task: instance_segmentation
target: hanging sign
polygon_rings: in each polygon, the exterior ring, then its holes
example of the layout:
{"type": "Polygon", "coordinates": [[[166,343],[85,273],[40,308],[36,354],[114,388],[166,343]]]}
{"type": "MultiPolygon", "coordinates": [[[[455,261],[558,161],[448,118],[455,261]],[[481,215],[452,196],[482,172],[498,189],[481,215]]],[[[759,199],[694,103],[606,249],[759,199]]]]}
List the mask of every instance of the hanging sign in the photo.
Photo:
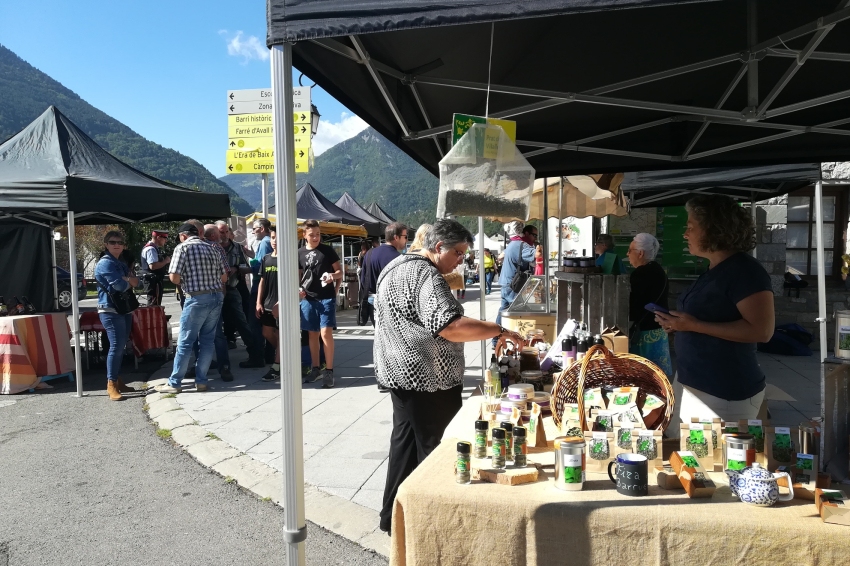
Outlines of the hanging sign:
{"type": "Polygon", "coordinates": [[[476,123],[500,126],[505,132],[510,140],[515,144],[516,142],[516,121],[505,120],[460,114],[453,114],[452,145],[455,145],[460,138],[476,123]]]}

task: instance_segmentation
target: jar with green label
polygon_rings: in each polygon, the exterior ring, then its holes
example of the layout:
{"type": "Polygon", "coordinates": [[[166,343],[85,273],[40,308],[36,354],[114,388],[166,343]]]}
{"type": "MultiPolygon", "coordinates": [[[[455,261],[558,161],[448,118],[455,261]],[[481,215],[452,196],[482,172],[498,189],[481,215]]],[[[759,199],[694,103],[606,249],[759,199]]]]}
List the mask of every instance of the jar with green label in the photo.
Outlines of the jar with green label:
{"type": "Polygon", "coordinates": [[[470,456],[471,450],[471,444],[468,442],[461,441],[457,443],[457,455],[455,469],[456,484],[469,484],[471,481],[471,460],[470,456]]]}
{"type": "Polygon", "coordinates": [[[559,490],[572,491],[582,490],[585,479],[585,442],[583,438],[577,437],[568,437],[555,439],[556,463],[556,470],[555,485],[559,490]]]}
{"type": "Polygon", "coordinates": [[[505,430],[501,428],[494,428],[492,432],[491,461],[491,467],[495,469],[504,469],[506,466],[506,451],[505,430]]]}
{"type": "Polygon", "coordinates": [[[513,460],[513,423],[510,421],[504,421],[500,423],[500,428],[505,429],[505,454],[507,460],[513,460]]]}
{"type": "Polygon", "coordinates": [[[739,471],[751,466],[755,460],[756,451],[755,436],[745,433],[724,434],[724,470],[730,470],[739,471]]]}
{"type": "Polygon", "coordinates": [[[527,464],[527,438],[526,429],[523,427],[513,427],[513,461],[515,467],[525,467],[527,464]]]}
{"type": "Polygon", "coordinates": [[[473,448],[473,456],[476,458],[487,458],[487,446],[488,442],[487,439],[489,426],[489,422],[485,420],[475,420],[475,432],[473,448]]]}

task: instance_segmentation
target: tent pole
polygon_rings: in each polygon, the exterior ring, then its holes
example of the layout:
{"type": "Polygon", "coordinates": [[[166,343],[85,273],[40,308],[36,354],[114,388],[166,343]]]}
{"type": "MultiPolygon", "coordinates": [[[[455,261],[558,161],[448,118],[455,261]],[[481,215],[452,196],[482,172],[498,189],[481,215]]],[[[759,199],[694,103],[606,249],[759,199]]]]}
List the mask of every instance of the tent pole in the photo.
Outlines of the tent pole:
{"type": "MultiPolygon", "coordinates": [[[[342,261],[343,279],[343,283],[345,283],[346,269],[346,264],[345,259],[346,255],[345,250],[345,238],[344,234],[341,234],[341,241],[342,261]]],[[[342,309],[345,309],[346,307],[345,295],[343,295],[342,309]]],[[[346,284],[346,292],[347,290],[347,282],[346,284]]]]}
{"type": "Polygon", "coordinates": [[[818,318],[815,320],[819,323],[820,343],[820,360],[822,364],[827,356],[827,315],[826,308],[825,269],[826,271],[825,260],[823,229],[822,179],[815,183],[815,207],[817,238],[817,263],[818,269],[817,273],[818,293],[818,318]]]}
{"type": "Polygon", "coordinates": [[[273,97],[273,113],[276,218],[279,238],[278,252],[279,258],[278,295],[281,299],[279,303],[279,347],[281,363],[281,394],[283,470],[284,541],[286,545],[286,565],[293,566],[305,566],[305,540],[307,535],[305,518],[302,413],[302,395],[299,341],[292,338],[300,335],[299,323],[300,315],[295,299],[298,295],[297,225],[295,196],[296,188],[295,184],[292,58],[292,44],[286,43],[272,46],[270,59],[273,97]]]}
{"type": "Polygon", "coordinates": [[[544,291],[542,295],[545,302],[545,313],[549,314],[551,312],[549,296],[549,272],[548,249],[548,220],[549,216],[548,209],[548,178],[544,178],[543,197],[543,220],[539,232],[542,231],[542,253],[544,277],[544,291]]]}
{"type": "Polygon", "coordinates": [[[78,297],[75,235],[74,212],[69,210],[67,214],[70,271],[72,303],[72,316],[71,329],[73,334],[73,338],[75,358],[75,377],[77,393],[77,397],[83,397],[82,366],[82,355],[80,350],[79,327],[79,321],[80,317],[79,312],[78,297]]]}
{"type": "Polygon", "coordinates": [[[262,173],[261,178],[262,206],[262,210],[263,218],[268,218],[269,211],[268,200],[268,173],[262,173]]]}
{"type": "Polygon", "coordinates": [[[563,194],[564,184],[563,177],[560,178],[558,201],[558,235],[557,233],[558,249],[557,260],[559,269],[562,264],[563,243],[562,238],[562,220],[563,194]]]}
{"type": "Polygon", "coordinates": [[[55,312],[59,312],[58,293],[57,271],[56,248],[55,232],[54,227],[50,224],[50,233],[52,257],[52,272],[53,294],[53,303],[55,312]]]}
{"type": "MultiPolygon", "coordinates": [[[[479,308],[480,320],[486,321],[487,317],[486,308],[485,283],[484,252],[484,230],[483,217],[478,216],[478,237],[479,241],[478,250],[478,266],[480,295],[479,308]]],[[[487,352],[487,341],[482,339],[480,343],[481,351],[481,359],[482,379],[486,379],[486,372],[488,367],[487,352]]]]}

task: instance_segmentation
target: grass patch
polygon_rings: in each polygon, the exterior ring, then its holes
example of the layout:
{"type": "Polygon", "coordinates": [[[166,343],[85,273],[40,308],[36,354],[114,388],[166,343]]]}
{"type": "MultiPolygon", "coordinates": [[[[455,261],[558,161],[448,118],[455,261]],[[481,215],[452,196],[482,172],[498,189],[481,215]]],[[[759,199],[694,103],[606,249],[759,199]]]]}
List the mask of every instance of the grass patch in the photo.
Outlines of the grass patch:
{"type": "Polygon", "coordinates": [[[220,438],[218,436],[211,432],[206,433],[206,437],[215,440],[220,440],[220,438]]]}
{"type": "Polygon", "coordinates": [[[147,412],[149,410],[149,406],[146,402],[144,405],[143,403],[143,411],[147,412]]]}
{"type": "Polygon", "coordinates": [[[224,482],[225,480],[225,483],[231,484],[236,482],[235,478],[234,478],[230,476],[226,476],[224,482]]]}
{"type": "Polygon", "coordinates": [[[269,502],[273,499],[269,496],[267,496],[262,498],[261,497],[261,501],[265,502],[269,502]]]}
{"type": "Polygon", "coordinates": [[[175,393],[166,393],[168,394],[163,394],[161,397],[161,399],[165,399],[174,398],[178,395],[175,393]]]}
{"type": "Polygon", "coordinates": [[[167,429],[157,428],[156,432],[157,436],[163,439],[169,439],[173,436],[171,430],[167,429]]]}
{"type": "Polygon", "coordinates": [[[142,382],[140,388],[141,386],[141,390],[146,390],[150,387],[149,386],[148,382],[142,382]]]}

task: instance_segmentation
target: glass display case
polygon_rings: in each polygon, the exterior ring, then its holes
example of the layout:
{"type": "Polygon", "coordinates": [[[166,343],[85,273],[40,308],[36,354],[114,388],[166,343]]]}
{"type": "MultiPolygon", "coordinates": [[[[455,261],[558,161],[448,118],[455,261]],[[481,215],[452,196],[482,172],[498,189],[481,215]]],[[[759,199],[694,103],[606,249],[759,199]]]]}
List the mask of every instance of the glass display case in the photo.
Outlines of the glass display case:
{"type": "MultiPolygon", "coordinates": [[[[557,293],[553,287],[547,291],[546,286],[546,277],[542,275],[533,275],[530,276],[512,304],[504,312],[509,314],[516,313],[554,313],[557,309],[557,293]]],[[[557,283],[553,276],[550,280],[550,288],[557,283]]]]}

